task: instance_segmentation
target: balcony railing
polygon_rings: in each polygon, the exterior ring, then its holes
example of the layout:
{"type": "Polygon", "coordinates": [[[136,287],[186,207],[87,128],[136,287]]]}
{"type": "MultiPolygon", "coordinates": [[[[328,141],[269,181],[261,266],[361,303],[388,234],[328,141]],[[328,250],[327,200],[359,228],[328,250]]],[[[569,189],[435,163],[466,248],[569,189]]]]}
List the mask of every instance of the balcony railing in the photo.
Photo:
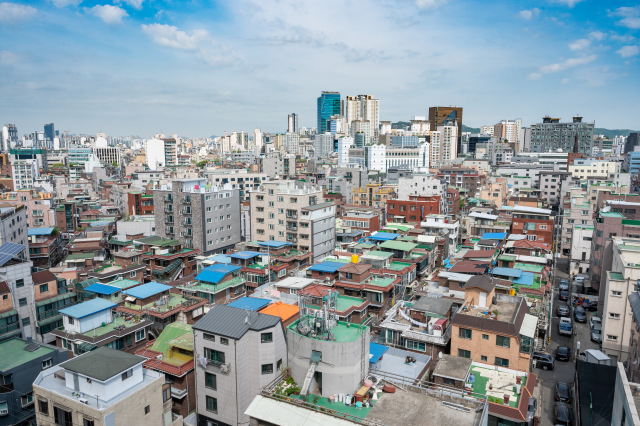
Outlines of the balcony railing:
{"type": "Polygon", "coordinates": [[[164,213],[174,213],[173,209],[169,207],[172,207],[170,206],[166,206],[164,211],[166,212],[164,213]]]}
{"type": "Polygon", "coordinates": [[[185,204],[190,205],[191,204],[191,200],[186,198],[183,198],[181,201],[182,204],[185,204]]]}
{"type": "Polygon", "coordinates": [[[182,209],[181,214],[187,215],[191,215],[192,213],[190,209],[182,209]]]}

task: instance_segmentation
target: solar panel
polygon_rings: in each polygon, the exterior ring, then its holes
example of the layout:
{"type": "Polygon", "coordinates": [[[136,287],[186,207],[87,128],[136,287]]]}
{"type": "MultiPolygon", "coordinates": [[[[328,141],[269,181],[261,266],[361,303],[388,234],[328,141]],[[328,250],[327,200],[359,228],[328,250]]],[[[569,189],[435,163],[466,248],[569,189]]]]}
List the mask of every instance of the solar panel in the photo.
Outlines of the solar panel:
{"type": "Polygon", "coordinates": [[[40,345],[36,343],[29,343],[28,345],[24,347],[25,352],[26,351],[33,352],[39,349],[40,345]]]}
{"type": "Polygon", "coordinates": [[[17,255],[27,248],[26,246],[14,243],[6,242],[0,246],[0,266],[4,265],[17,255]]]}

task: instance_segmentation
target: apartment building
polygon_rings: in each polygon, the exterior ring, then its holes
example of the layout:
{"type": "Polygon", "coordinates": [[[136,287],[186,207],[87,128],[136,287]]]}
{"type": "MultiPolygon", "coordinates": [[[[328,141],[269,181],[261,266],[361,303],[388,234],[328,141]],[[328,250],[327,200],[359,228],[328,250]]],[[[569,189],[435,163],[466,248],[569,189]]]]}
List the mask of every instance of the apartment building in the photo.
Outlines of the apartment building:
{"type": "Polygon", "coordinates": [[[56,226],[55,215],[53,200],[53,192],[38,191],[32,188],[0,194],[0,201],[4,204],[13,206],[24,205],[26,210],[27,227],[51,227],[56,226]]]}
{"type": "Polygon", "coordinates": [[[590,155],[592,150],[594,130],[595,122],[588,123],[582,121],[583,117],[575,116],[571,122],[560,122],[560,118],[552,118],[546,115],[541,123],[536,123],[531,125],[531,136],[530,149],[532,153],[544,153],[556,151],[561,148],[565,153],[573,152],[577,136],[578,152],[590,155]]]}
{"type": "Polygon", "coordinates": [[[448,185],[446,181],[439,178],[433,174],[419,173],[415,173],[409,176],[399,178],[398,185],[396,190],[397,194],[397,199],[402,200],[411,200],[411,197],[424,196],[440,196],[441,203],[440,212],[444,212],[446,208],[445,202],[448,185]]]}
{"type": "Polygon", "coordinates": [[[365,231],[359,236],[366,237],[379,230],[380,230],[379,217],[375,212],[352,210],[342,216],[342,226],[350,228],[353,230],[365,231]]]}
{"type": "MultiPolygon", "coordinates": [[[[410,200],[403,200],[395,199],[391,200],[386,203],[387,219],[389,222],[418,224],[424,220],[431,214],[438,214],[443,213],[440,211],[441,203],[440,196],[412,196],[410,200]]],[[[459,208],[459,196],[458,198],[458,210],[459,208]]],[[[453,203],[450,198],[446,202],[450,201],[453,203]]],[[[452,208],[452,205],[447,206],[452,208]]]]}
{"type": "Polygon", "coordinates": [[[12,174],[14,186],[14,190],[17,190],[34,188],[34,182],[40,175],[40,169],[37,160],[19,160],[11,164],[12,168],[12,174]]]}
{"type": "Polygon", "coordinates": [[[171,386],[165,383],[164,374],[143,367],[146,358],[103,347],[42,371],[33,383],[33,399],[36,410],[36,422],[40,425],[103,425],[172,426],[183,425],[182,417],[174,415],[171,411],[171,386]]]}
{"type": "Polygon", "coordinates": [[[205,178],[179,179],[154,188],[154,214],[156,226],[156,235],[165,237],[178,239],[184,247],[200,249],[204,255],[224,253],[233,248],[235,244],[241,241],[240,212],[240,198],[239,189],[235,189],[229,184],[211,187],[205,178]]]}
{"type": "Polygon", "coordinates": [[[258,158],[259,172],[265,174],[270,177],[277,177],[295,176],[296,172],[295,163],[296,158],[295,154],[284,154],[278,151],[273,151],[268,153],[265,157],[258,158]]]}
{"type": "Polygon", "coordinates": [[[353,205],[365,206],[384,207],[389,200],[395,198],[395,187],[385,186],[379,184],[368,184],[365,186],[353,188],[353,205]]]}
{"type": "Polygon", "coordinates": [[[432,123],[430,128],[433,129],[429,132],[430,138],[430,163],[432,167],[439,167],[442,165],[449,164],[458,156],[458,140],[461,135],[457,126],[455,125],[438,125],[437,127],[432,123]]]}
{"type": "Polygon", "coordinates": [[[612,174],[619,174],[622,170],[622,162],[590,159],[575,159],[573,163],[567,167],[572,176],[581,179],[587,179],[600,178],[605,179],[612,174]]]}
{"type": "Polygon", "coordinates": [[[217,169],[211,173],[206,173],[206,176],[212,184],[214,186],[223,186],[226,184],[231,184],[233,188],[239,189],[240,193],[241,202],[249,201],[249,193],[251,189],[257,189],[265,180],[269,180],[269,175],[266,173],[249,172],[245,169],[217,169]]]}
{"type": "Polygon", "coordinates": [[[465,189],[468,196],[475,197],[478,191],[486,182],[486,176],[476,169],[461,167],[441,167],[438,172],[438,177],[441,179],[446,181],[448,186],[465,189]]]}
{"type": "Polygon", "coordinates": [[[271,181],[263,183],[259,189],[251,191],[251,240],[256,241],[264,241],[275,240],[289,242],[302,251],[312,251],[315,259],[321,259],[333,251],[335,244],[335,206],[331,203],[320,203],[323,195],[322,190],[314,187],[297,188],[295,181],[271,181]]]}
{"type": "Polygon", "coordinates": [[[580,242],[574,241],[573,230],[575,226],[580,226],[584,227],[593,226],[594,218],[593,206],[582,191],[582,188],[572,188],[570,191],[571,207],[563,209],[562,221],[561,240],[557,242],[562,253],[567,256],[571,255],[573,243],[580,245],[580,242]]]}
{"type": "Polygon", "coordinates": [[[538,174],[540,192],[542,197],[548,205],[557,206],[562,202],[562,183],[573,176],[570,172],[550,171],[540,171],[538,174]]]}
{"type": "Polygon", "coordinates": [[[512,233],[517,234],[526,234],[528,239],[545,243],[553,243],[555,217],[549,209],[544,209],[520,206],[513,207],[512,233]]]}
{"type": "Polygon", "coordinates": [[[193,326],[194,334],[194,358],[199,360],[202,356],[206,361],[197,363],[196,372],[196,388],[198,425],[210,425],[221,424],[238,426],[249,422],[249,417],[245,413],[253,398],[260,393],[261,388],[273,381],[288,365],[287,348],[282,321],[280,317],[223,305],[214,305],[204,317],[193,326]]]}

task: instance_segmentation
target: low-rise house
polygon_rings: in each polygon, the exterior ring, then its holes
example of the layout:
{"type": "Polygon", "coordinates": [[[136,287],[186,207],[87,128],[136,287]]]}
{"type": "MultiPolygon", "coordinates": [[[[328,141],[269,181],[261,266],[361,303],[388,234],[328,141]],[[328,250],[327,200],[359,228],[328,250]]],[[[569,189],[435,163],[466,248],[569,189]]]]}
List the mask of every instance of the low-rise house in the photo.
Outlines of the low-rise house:
{"type": "Polygon", "coordinates": [[[49,268],[56,266],[63,256],[63,252],[64,244],[60,233],[52,226],[47,228],[29,228],[27,231],[29,242],[29,250],[30,258],[36,267],[49,268]]]}
{"type": "Polygon", "coordinates": [[[56,278],[56,276],[48,270],[44,270],[31,275],[33,286],[35,306],[36,326],[36,339],[41,342],[51,343],[55,345],[55,336],[51,334],[51,331],[62,326],[62,316],[58,310],[78,303],[75,292],[66,292],[66,280],[56,278]]]}
{"type": "MultiPolygon", "coordinates": [[[[341,294],[337,294],[335,308],[331,310],[344,322],[367,325],[371,319],[368,313],[368,309],[370,305],[369,301],[363,298],[354,296],[348,296],[341,294]]],[[[323,302],[328,296],[332,292],[336,291],[336,288],[327,286],[322,284],[312,284],[299,291],[298,295],[307,297],[310,301],[306,305],[313,310],[322,310],[323,302]]]]}
{"type": "Polygon", "coordinates": [[[185,295],[190,295],[199,297],[205,299],[208,303],[215,304],[224,304],[246,295],[246,276],[241,273],[242,266],[223,264],[215,264],[204,269],[196,276],[194,281],[178,287],[185,295]]]}
{"type": "Polygon", "coordinates": [[[168,282],[173,281],[179,277],[189,275],[197,272],[197,262],[195,258],[200,252],[200,249],[189,248],[185,248],[179,241],[155,236],[134,240],[134,245],[138,250],[142,251],[142,260],[146,267],[146,275],[159,282],[168,282]]]}

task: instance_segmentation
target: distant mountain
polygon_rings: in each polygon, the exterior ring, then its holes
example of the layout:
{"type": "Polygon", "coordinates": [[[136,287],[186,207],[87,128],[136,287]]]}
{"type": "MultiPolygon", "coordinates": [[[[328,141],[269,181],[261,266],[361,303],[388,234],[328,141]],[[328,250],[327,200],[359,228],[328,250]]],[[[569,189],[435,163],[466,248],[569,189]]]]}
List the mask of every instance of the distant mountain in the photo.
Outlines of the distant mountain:
{"type": "Polygon", "coordinates": [[[473,134],[477,134],[480,133],[480,128],[477,128],[469,127],[463,124],[462,127],[462,132],[469,132],[473,134]]]}
{"type": "Polygon", "coordinates": [[[612,129],[598,128],[594,128],[594,134],[597,135],[603,135],[611,139],[616,136],[620,135],[623,136],[628,136],[630,132],[631,133],[639,132],[638,130],[622,129],[612,129]]]}
{"type": "Polygon", "coordinates": [[[403,129],[410,125],[412,123],[408,122],[400,121],[399,122],[391,123],[391,128],[394,129],[403,129]]]}

